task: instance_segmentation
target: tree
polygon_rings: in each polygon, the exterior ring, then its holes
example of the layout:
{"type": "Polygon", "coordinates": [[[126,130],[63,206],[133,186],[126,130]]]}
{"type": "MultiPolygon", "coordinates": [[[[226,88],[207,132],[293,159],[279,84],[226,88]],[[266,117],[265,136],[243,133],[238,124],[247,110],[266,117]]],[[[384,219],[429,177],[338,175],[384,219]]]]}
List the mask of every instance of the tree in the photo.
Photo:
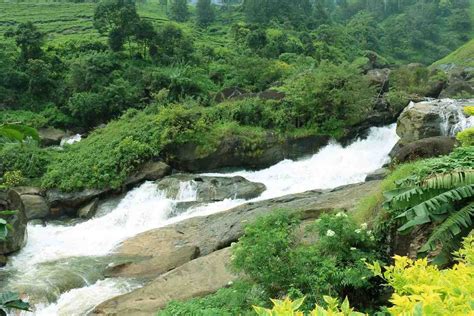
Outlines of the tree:
{"type": "Polygon", "coordinates": [[[129,48],[131,43],[131,38],[135,33],[135,31],[140,19],[136,11],[135,2],[131,0],[106,0],[99,3],[94,12],[94,27],[102,34],[107,34],[109,38],[109,45],[112,50],[117,51],[121,50],[126,40],[129,44],[129,48]]]}
{"type": "Polygon", "coordinates": [[[36,59],[40,58],[43,54],[41,47],[44,42],[44,33],[40,32],[35,25],[31,22],[27,22],[19,24],[16,30],[6,32],[4,36],[10,37],[14,37],[17,45],[21,49],[20,57],[20,61],[25,62],[31,59],[36,59]]]}
{"type": "Polygon", "coordinates": [[[198,0],[196,8],[197,19],[197,23],[202,26],[207,26],[213,22],[215,18],[215,14],[212,7],[211,0],[198,0]]]}
{"type": "Polygon", "coordinates": [[[188,20],[190,14],[189,13],[188,7],[187,0],[173,0],[171,3],[170,10],[169,14],[171,19],[172,19],[179,22],[184,22],[188,20]]]}
{"type": "Polygon", "coordinates": [[[135,38],[137,42],[138,42],[142,49],[142,53],[145,58],[147,50],[148,47],[149,49],[157,35],[157,33],[154,28],[151,22],[145,20],[141,20],[137,25],[135,31],[135,38]]]}

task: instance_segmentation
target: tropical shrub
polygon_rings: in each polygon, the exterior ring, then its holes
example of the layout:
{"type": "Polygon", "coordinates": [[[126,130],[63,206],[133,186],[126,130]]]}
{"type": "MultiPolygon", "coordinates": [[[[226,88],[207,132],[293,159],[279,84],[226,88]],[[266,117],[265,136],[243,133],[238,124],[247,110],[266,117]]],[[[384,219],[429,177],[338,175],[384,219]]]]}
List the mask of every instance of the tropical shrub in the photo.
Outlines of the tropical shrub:
{"type": "Polygon", "coordinates": [[[436,266],[428,264],[427,259],[412,260],[406,257],[394,256],[395,261],[393,265],[382,268],[378,263],[370,265],[375,275],[382,277],[394,290],[390,302],[394,305],[388,308],[391,314],[396,315],[472,315],[474,311],[474,237],[470,236],[464,240],[462,249],[455,253],[457,263],[452,268],[441,270],[436,266]]]}
{"type": "Polygon", "coordinates": [[[385,193],[386,199],[385,207],[398,219],[402,220],[402,225],[397,229],[403,233],[408,232],[416,226],[432,223],[436,226],[425,244],[419,251],[425,254],[442,246],[443,250],[438,259],[445,259],[452,249],[458,247],[460,240],[473,228],[474,204],[473,200],[474,194],[474,147],[457,148],[451,155],[444,157],[425,161],[419,168],[415,174],[398,182],[397,188],[385,193]]]}
{"type": "Polygon", "coordinates": [[[460,132],[456,135],[457,140],[461,143],[462,146],[474,146],[474,127],[470,127],[472,128],[468,128],[460,132]]]}
{"type": "MultiPolygon", "coordinates": [[[[288,298],[281,300],[272,300],[274,307],[271,309],[267,309],[260,307],[254,306],[254,309],[258,315],[267,316],[304,316],[305,314],[301,311],[299,309],[303,303],[304,297],[293,301],[288,298]]],[[[351,307],[348,299],[344,299],[343,303],[339,304],[338,300],[324,295],[324,300],[328,306],[327,308],[317,305],[309,315],[316,316],[354,316],[363,315],[365,314],[354,311],[351,307]]]]}

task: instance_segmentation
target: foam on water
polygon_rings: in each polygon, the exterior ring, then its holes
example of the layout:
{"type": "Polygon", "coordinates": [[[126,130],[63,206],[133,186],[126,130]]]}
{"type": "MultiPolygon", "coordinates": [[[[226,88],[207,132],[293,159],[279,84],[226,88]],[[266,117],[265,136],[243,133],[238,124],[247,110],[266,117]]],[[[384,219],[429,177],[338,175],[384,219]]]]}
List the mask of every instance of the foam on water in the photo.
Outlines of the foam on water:
{"type": "MultiPolygon", "coordinates": [[[[118,243],[139,233],[191,217],[211,214],[229,209],[246,202],[242,200],[228,200],[199,206],[173,218],[169,218],[177,201],[192,201],[196,199],[196,189],[192,182],[182,182],[177,200],[167,199],[165,193],[158,190],[154,183],[148,182],[126,194],[119,204],[108,212],[98,212],[103,215],[73,226],[48,225],[47,227],[28,225],[29,243],[16,255],[11,257],[7,270],[16,271],[17,275],[28,272],[33,273],[41,264],[85,256],[102,256],[110,253],[118,243]]],[[[395,124],[388,127],[372,128],[367,139],[357,140],[347,147],[332,143],[320,150],[317,154],[297,161],[285,160],[269,168],[258,171],[241,171],[228,174],[212,174],[223,176],[240,175],[252,181],[265,183],[267,189],[258,200],[314,189],[323,189],[363,181],[366,175],[380,167],[388,161],[388,153],[398,140],[395,131],[395,124]]],[[[55,303],[36,306],[36,315],[67,315],[84,314],[99,303],[109,298],[131,290],[134,286],[126,280],[107,279],[77,289],[73,289],[61,294],[55,303]]],[[[49,276],[38,273],[38,278],[49,276]]]]}

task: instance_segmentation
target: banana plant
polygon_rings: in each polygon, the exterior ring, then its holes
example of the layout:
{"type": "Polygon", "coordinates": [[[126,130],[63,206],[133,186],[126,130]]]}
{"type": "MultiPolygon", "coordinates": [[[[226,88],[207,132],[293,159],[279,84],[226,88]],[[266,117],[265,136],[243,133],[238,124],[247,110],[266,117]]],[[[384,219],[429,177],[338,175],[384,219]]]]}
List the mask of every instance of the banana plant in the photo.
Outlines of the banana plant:
{"type": "MultiPolygon", "coordinates": [[[[0,242],[3,241],[5,241],[8,235],[8,232],[12,230],[13,228],[11,224],[7,222],[7,220],[3,218],[0,217],[0,242]]],[[[8,210],[3,210],[5,211],[0,211],[0,216],[8,216],[16,214],[16,211],[8,210]]]]}
{"type": "Polygon", "coordinates": [[[7,292],[3,293],[0,293],[0,316],[6,316],[7,314],[7,310],[13,309],[27,311],[31,311],[30,306],[28,302],[24,302],[17,293],[11,292],[7,292]]]}

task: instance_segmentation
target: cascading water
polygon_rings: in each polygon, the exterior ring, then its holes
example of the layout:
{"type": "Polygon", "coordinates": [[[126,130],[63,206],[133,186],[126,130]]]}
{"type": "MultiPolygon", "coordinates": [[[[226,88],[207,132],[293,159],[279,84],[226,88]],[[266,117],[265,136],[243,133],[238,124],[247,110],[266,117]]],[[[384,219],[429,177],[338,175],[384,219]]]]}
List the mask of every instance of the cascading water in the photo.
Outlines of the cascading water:
{"type": "Polygon", "coordinates": [[[474,116],[468,116],[464,114],[463,107],[459,105],[459,101],[451,99],[443,99],[438,106],[438,114],[441,119],[440,127],[441,131],[444,136],[455,136],[459,132],[469,127],[474,126],[474,116]]]}
{"type": "MultiPolygon", "coordinates": [[[[191,217],[205,215],[225,210],[246,202],[242,200],[228,200],[195,207],[175,217],[170,217],[177,202],[196,200],[196,189],[192,182],[182,182],[176,200],[167,199],[165,192],[160,192],[153,183],[147,182],[127,194],[116,207],[108,210],[99,210],[97,218],[71,226],[49,225],[45,226],[35,225],[28,225],[29,240],[27,245],[16,255],[10,258],[10,262],[0,277],[0,286],[29,294],[31,301],[36,302],[35,315],[82,315],[104,300],[131,290],[140,285],[133,280],[113,279],[101,280],[101,271],[113,260],[107,257],[120,242],[141,232],[159,227],[191,217]]],[[[394,125],[388,127],[372,128],[367,139],[355,141],[345,148],[333,142],[314,155],[297,161],[285,160],[269,168],[258,171],[243,171],[226,174],[212,174],[223,176],[240,175],[252,181],[265,183],[267,190],[257,199],[264,199],[314,189],[323,189],[363,181],[366,175],[378,168],[388,161],[388,153],[398,140],[394,125]]]]}

